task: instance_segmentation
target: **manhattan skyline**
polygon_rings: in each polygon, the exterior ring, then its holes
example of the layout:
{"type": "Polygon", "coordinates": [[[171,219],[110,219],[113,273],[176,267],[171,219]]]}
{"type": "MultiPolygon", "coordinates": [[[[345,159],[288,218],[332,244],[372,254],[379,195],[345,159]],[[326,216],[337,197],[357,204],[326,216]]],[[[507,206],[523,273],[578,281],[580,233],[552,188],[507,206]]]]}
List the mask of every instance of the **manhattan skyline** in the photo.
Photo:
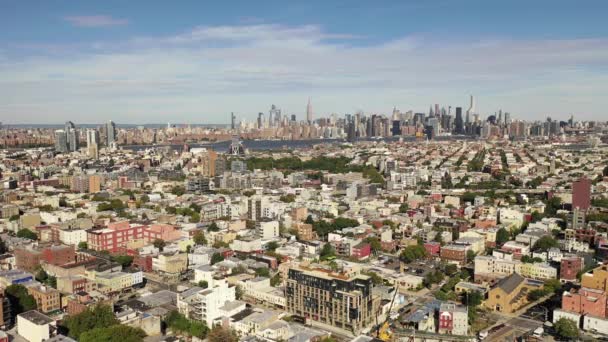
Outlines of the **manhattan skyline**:
{"type": "Polygon", "coordinates": [[[608,29],[600,24],[608,6],[600,1],[589,1],[583,6],[563,1],[514,2],[498,5],[479,1],[451,2],[384,2],[372,5],[361,2],[313,2],[294,4],[286,8],[276,1],[256,5],[240,1],[229,7],[213,4],[205,6],[192,2],[173,4],[151,4],[135,1],[128,4],[117,2],[92,3],[25,1],[0,5],[0,121],[7,124],[82,122],[104,122],[111,119],[123,123],[181,122],[218,124],[227,122],[230,113],[251,122],[273,102],[287,114],[305,119],[307,98],[311,97],[315,118],[357,112],[389,114],[394,105],[402,111],[426,112],[430,104],[468,107],[468,94],[475,94],[477,111],[485,117],[501,109],[511,112],[514,117],[529,120],[543,120],[547,115],[564,121],[572,114],[579,120],[604,120],[608,100],[604,95],[608,89],[608,29]]]}

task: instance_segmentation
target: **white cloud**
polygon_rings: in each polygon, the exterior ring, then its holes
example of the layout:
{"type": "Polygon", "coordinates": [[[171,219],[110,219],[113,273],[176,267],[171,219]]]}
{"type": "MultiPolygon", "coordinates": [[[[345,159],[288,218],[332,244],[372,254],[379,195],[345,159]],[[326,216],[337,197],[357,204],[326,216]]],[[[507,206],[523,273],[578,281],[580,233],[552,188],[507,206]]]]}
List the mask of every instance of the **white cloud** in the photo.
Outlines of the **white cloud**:
{"type": "Polygon", "coordinates": [[[294,26],[256,24],[235,26],[197,27],[186,33],[168,37],[144,37],[109,43],[97,42],[89,49],[78,49],[59,58],[32,56],[21,61],[4,61],[0,65],[0,118],[6,122],[60,122],[70,119],[82,122],[100,122],[110,118],[123,122],[165,122],[169,116],[172,121],[227,123],[227,113],[234,111],[250,119],[274,103],[292,113],[303,115],[307,97],[311,96],[317,114],[353,112],[360,109],[373,112],[388,112],[394,104],[403,109],[426,110],[431,103],[465,107],[469,92],[477,95],[479,107],[489,113],[501,108],[520,118],[564,117],[570,113],[583,117],[600,119],[608,101],[601,94],[607,91],[608,39],[548,40],[499,40],[453,41],[434,37],[414,36],[373,44],[348,35],[329,33],[316,25],[294,26]]]}
{"type": "Polygon", "coordinates": [[[63,19],[75,26],[82,27],[88,27],[92,28],[97,27],[106,27],[121,26],[129,24],[128,20],[119,18],[114,18],[110,16],[100,15],[95,15],[91,16],[68,16],[63,19]]]}

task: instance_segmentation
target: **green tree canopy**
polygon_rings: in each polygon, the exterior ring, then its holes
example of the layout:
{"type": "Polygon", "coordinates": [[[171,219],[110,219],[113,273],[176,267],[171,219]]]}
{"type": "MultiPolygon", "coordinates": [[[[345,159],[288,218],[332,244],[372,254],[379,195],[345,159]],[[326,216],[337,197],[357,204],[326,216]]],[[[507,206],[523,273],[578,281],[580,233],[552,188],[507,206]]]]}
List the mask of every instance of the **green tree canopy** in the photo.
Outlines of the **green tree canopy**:
{"type": "Polygon", "coordinates": [[[16,235],[18,237],[33,240],[37,240],[38,238],[37,234],[29,229],[25,228],[20,230],[19,230],[16,235]]]}
{"type": "Polygon", "coordinates": [[[29,294],[27,290],[23,285],[18,284],[14,284],[9,286],[5,289],[5,293],[9,301],[14,315],[33,310],[37,308],[37,303],[34,297],[29,294]]]}
{"type": "Polygon", "coordinates": [[[156,249],[157,247],[161,253],[166,245],[166,242],[164,240],[160,239],[156,239],[153,241],[153,245],[156,249]]]}
{"type": "Polygon", "coordinates": [[[222,254],[218,252],[216,252],[212,254],[211,261],[210,260],[211,265],[213,265],[224,260],[224,258],[222,254]]]}
{"type": "Polygon", "coordinates": [[[320,254],[320,259],[322,260],[326,260],[331,257],[335,257],[335,250],[331,244],[330,243],[326,243],[322,248],[320,254]]]}
{"type": "Polygon", "coordinates": [[[542,236],[534,245],[534,250],[538,250],[544,252],[548,251],[550,248],[557,247],[559,246],[558,242],[553,237],[549,236],[542,236]]]}
{"type": "Polygon", "coordinates": [[[577,338],[579,333],[578,330],[578,324],[574,321],[570,319],[565,318],[561,318],[555,322],[554,327],[557,334],[565,340],[572,340],[577,338]]]}
{"type": "Polygon", "coordinates": [[[419,245],[411,245],[413,246],[408,246],[403,249],[399,258],[403,261],[407,263],[423,258],[427,256],[427,252],[425,248],[423,246],[419,245]]]}
{"type": "Polygon", "coordinates": [[[496,243],[497,245],[501,245],[510,240],[510,235],[508,231],[504,228],[501,228],[497,231],[496,236],[496,243]]]}
{"type": "Polygon", "coordinates": [[[112,307],[107,305],[99,304],[80,313],[80,314],[69,316],[63,321],[63,325],[67,328],[69,336],[79,341],[82,334],[97,328],[103,328],[110,327],[119,323],[115,317],[112,307]]]}
{"type": "Polygon", "coordinates": [[[107,327],[99,327],[82,333],[79,340],[81,342],[141,342],[147,334],[141,329],[119,324],[107,327]]]}
{"type": "Polygon", "coordinates": [[[207,243],[207,241],[203,231],[199,230],[195,232],[195,233],[193,236],[193,240],[196,245],[206,245],[207,243]]]}
{"type": "Polygon", "coordinates": [[[208,342],[238,342],[238,337],[235,331],[229,328],[224,327],[221,325],[217,325],[212,328],[207,337],[208,342]]]}

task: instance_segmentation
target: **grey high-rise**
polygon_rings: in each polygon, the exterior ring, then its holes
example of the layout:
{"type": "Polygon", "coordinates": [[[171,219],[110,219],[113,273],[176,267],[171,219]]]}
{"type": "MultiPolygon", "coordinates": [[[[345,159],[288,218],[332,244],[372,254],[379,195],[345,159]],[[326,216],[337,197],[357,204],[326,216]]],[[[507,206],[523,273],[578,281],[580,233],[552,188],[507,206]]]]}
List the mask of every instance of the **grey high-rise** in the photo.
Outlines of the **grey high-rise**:
{"type": "Polygon", "coordinates": [[[116,141],[117,135],[116,126],[114,122],[110,120],[106,125],[106,133],[107,137],[106,138],[106,144],[107,146],[111,146],[116,141]]]}
{"type": "Polygon", "coordinates": [[[76,128],[73,122],[69,121],[65,123],[65,129],[64,131],[66,136],[67,146],[68,151],[76,151],[78,148],[78,139],[77,135],[76,128]]]}
{"type": "Polygon", "coordinates": [[[69,149],[65,131],[63,130],[59,130],[55,131],[55,151],[60,152],[64,153],[69,151],[69,149]]]}

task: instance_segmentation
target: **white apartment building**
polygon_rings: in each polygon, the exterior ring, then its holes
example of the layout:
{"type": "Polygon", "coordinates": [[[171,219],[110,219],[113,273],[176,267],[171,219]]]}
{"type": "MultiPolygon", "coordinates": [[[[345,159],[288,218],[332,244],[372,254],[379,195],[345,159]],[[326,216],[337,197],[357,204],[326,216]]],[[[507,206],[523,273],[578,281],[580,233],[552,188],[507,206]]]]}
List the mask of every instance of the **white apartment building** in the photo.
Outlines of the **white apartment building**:
{"type": "Polygon", "coordinates": [[[223,312],[221,309],[225,303],[236,299],[235,286],[229,286],[225,280],[217,282],[213,288],[203,289],[187,296],[178,295],[178,310],[183,314],[192,319],[204,322],[211,328],[217,321],[223,317],[223,312]]]}

